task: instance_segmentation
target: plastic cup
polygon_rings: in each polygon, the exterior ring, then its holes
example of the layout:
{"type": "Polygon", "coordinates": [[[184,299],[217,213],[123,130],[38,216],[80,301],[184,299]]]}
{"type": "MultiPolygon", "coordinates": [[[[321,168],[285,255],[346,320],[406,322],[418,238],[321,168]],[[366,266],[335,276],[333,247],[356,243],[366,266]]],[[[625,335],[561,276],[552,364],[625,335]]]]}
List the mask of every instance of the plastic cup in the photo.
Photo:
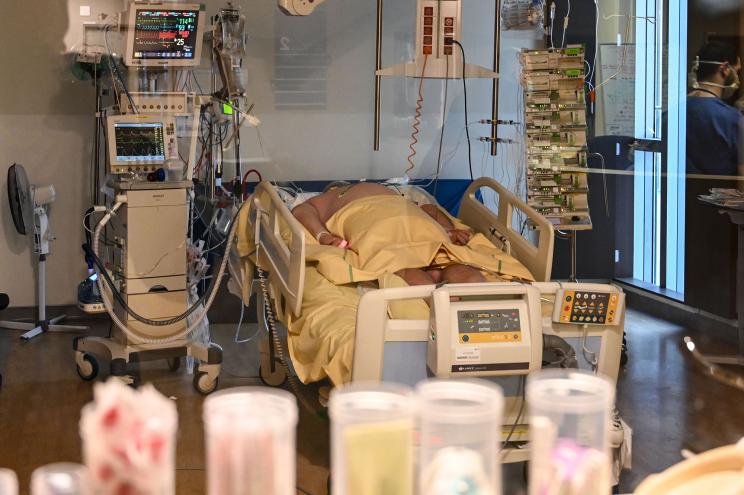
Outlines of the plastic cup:
{"type": "Polygon", "coordinates": [[[38,468],[32,473],[31,482],[31,495],[89,495],[90,493],[88,482],[88,472],[85,466],[73,463],[55,463],[38,468]]]}
{"type": "Polygon", "coordinates": [[[15,472],[9,469],[0,468],[0,495],[18,495],[18,481],[15,472]]]}
{"type": "Polygon", "coordinates": [[[530,495],[598,495],[609,494],[611,490],[611,462],[609,438],[611,430],[611,414],[614,401],[614,386],[606,379],[589,373],[576,370],[548,370],[529,375],[527,389],[527,397],[530,416],[530,495]]]}
{"type": "Polygon", "coordinates": [[[501,388],[487,381],[474,379],[465,381],[451,380],[447,381],[435,380],[422,382],[416,388],[420,417],[419,480],[418,493],[422,495],[450,495],[454,493],[463,493],[471,495],[497,495],[501,493],[501,476],[499,452],[500,448],[504,399],[501,388]]]}
{"type": "Polygon", "coordinates": [[[296,465],[295,433],[298,417],[296,399],[291,393],[280,390],[271,390],[264,387],[238,387],[213,394],[205,400],[203,416],[205,429],[207,457],[207,486],[209,495],[239,495],[250,494],[273,495],[295,495],[296,465]]]}
{"type": "Polygon", "coordinates": [[[329,413],[331,418],[332,490],[333,495],[413,495],[414,471],[413,436],[415,424],[415,403],[411,388],[388,384],[353,384],[336,389],[330,394],[329,413]]]}

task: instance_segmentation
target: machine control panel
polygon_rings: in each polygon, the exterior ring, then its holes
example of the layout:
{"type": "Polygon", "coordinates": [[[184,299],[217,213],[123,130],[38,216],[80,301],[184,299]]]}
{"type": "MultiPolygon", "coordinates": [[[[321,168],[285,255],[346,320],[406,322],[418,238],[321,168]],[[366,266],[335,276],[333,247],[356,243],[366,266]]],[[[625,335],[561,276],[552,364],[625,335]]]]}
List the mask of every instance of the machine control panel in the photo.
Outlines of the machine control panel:
{"type": "Polygon", "coordinates": [[[457,311],[459,338],[461,344],[507,343],[511,342],[516,343],[522,341],[520,313],[518,309],[493,310],[457,311]]]}
{"type": "Polygon", "coordinates": [[[584,290],[561,290],[556,295],[554,320],[560,323],[599,325],[615,325],[619,323],[623,304],[623,294],[618,292],[608,292],[584,290]]]}

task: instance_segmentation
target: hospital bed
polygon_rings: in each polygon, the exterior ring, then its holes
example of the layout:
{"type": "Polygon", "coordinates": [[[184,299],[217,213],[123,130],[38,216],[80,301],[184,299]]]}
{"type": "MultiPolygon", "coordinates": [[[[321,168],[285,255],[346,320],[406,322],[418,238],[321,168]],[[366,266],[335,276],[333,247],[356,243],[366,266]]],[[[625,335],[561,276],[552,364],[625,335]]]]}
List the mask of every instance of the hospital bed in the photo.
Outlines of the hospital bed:
{"type": "MultiPolygon", "coordinates": [[[[618,377],[624,322],[624,293],[614,285],[550,282],[554,237],[553,224],[491,178],[482,178],[473,182],[464,194],[457,218],[518,259],[534,276],[536,283],[510,282],[462,285],[474,287],[453,287],[470,302],[482,300],[484,307],[524,307],[522,334],[531,336],[532,354],[528,368],[512,372],[507,368],[496,377],[507,396],[505,415],[505,434],[510,442],[526,442],[527,432],[523,403],[523,375],[544,365],[543,347],[555,342],[554,335],[570,345],[575,366],[601,373],[615,383],[618,377]],[[589,299],[581,304],[587,306],[595,297],[608,302],[613,301],[612,318],[606,310],[603,324],[576,316],[582,296],[589,299]],[[497,208],[494,212],[482,202],[483,194],[496,199],[497,208]],[[519,211],[522,215],[519,222],[514,221],[519,211]]],[[[306,262],[307,237],[303,226],[292,216],[290,207],[297,205],[297,200],[289,204],[279,189],[265,181],[256,187],[245,228],[249,229],[254,248],[229,264],[233,275],[242,286],[241,295],[246,305],[258,284],[250,283],[260,270],[264,290],[257,292],[258,322],[267,326],[265,306],[267,301],[278,321],[295,320],[303,315],[303,299],[312,296],[305,292],[306,278],[316,277],[306,262]]],[[[359,298],[353,342],[353,359],[347,381],[388,381],[413,384],[435,373],[427,358],[431,353],[434,326],[440,325],[434,316],[422,315],[415,319],[397,317],[390,309],[396,302],[426,299],[432,302],[432,314],[436,292],[447,288],[426,285],[366,290],[359,298]]],[[[261,349],[261,375],[267,383],[282,383],[284,370],[276,364],[272,344],[265,339],[261,349]]],[[[396,188],[406,197],[419,203],[436,201],[428,193],[417,187],[396,188]]],[[[505,462],[526,461],[527,449],[508,450],[505,462]]],[[[463,377],[480,375],[477,365],[471,373],[457,374],[463,377]]],[[[449,328],[439,328],[440,332],[458,332],[449,328]]],[[[565,356],[566,348],[556,350],[565,356]]],[[[460,358],[453,350],[452,360],[460,358]]],[[[622,437],[613,443],[622,443],[622,437]]]]}

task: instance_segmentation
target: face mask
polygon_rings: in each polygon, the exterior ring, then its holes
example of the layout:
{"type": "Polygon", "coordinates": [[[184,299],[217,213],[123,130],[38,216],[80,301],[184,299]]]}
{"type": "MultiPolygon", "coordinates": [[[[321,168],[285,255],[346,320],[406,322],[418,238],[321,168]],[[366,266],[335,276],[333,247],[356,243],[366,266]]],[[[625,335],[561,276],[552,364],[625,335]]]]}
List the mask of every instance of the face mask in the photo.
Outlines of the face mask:
{"type": "Polygon", "coordinates": [[[721,62],[701,60],[697,57],[688,76],[690,86],[694,89],[698,89],[702,86],[711,86],[721,88],[723,89],[721,97],[724,100],[731,98],[739,87],[740,83],[738,74],[732,67],[732,74],[728,77],[723,85],[706,81],[706,82],[701,83],[697,81],[697,74],[700,64],[724,65],[728,62],[721,62]]]}

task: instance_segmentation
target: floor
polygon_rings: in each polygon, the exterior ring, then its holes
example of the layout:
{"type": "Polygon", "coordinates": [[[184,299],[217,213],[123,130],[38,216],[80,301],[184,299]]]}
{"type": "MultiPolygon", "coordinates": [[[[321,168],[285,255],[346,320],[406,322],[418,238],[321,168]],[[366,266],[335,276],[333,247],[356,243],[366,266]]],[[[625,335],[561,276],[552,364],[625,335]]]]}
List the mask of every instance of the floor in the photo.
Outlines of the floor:
{"type": "MultiPolygon", "coordinates": [[[[699,451],[734,442],[744,434],[744,396],[739,392],[717,383],[698,373],[681,349],[680,342],[687,333],[698,338],[700,346],[707,351],[723,352],[732,350],[733,342],[710,342],[702,331],[689,331],[637,312],[629,312],[627,322],[631,360],[622,372],[618,389],[618,406],[624,419],[634,428],[633,469],[623,474],[621,492],[631,492],[642,479],[679,461],[681,448],[699,451]]],[[[45,335],[29,343],[20,343],[16,332],[0,332],[0,369],[5,377],[0,400],[0,466],[14,469],[19,475],[23,493],[28,493],[28,481],[34,468],[52,462],[81,460],[78,426],[80,408],[91,399],[92,386],[77,377],[73,360],[70,335],[45,335]]],[[[204,493],[205,480],[201,412],[202,397],[193,391],[190,378],[184,371],[170,373],[163,362],[142,363],[141,375],[144,381],[152,381],[165,396],[173,397],[178,406],[180,421],[177,461],[177,494],[184,495],[204,493]]],[[[322,408],[311,411],[301,408],[298,436],[298,493],[325,495],[329,461],[328,421],[322,408]]],[[[220,388],[258,384],[258,353],[255,340],[244,344],[233,343],[235,325],[213,325],[213,338],[225,348],[225,362],[220,388]]],[[[524,494],[520,465],[505,468],[505,495],[524,494]]],[[[244,325],[241,338],[250,337],[256,325],[244,325]]],[[[104,333],[107,328],[95,328],[94,333],[104,333]]]]}

